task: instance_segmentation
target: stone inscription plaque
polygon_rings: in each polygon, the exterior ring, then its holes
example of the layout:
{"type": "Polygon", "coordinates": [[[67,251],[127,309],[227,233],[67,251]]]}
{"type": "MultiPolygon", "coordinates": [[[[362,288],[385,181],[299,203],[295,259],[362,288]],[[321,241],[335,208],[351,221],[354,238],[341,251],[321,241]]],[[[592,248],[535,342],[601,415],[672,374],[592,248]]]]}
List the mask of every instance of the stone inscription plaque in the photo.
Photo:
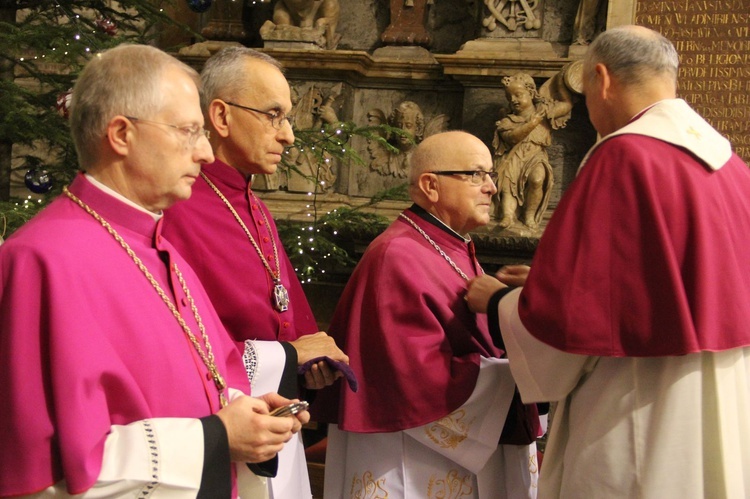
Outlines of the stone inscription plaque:
{"type": "Polygon", "coordinates": [[[637,5],[635,23],[658,31],[673,42],[680,56],[680,66],[678,84],[678,96],[684,99],[710,123],[730,140],[736,153],[746,161],[750,163],[750,0],[638,0],[637,5]]]}

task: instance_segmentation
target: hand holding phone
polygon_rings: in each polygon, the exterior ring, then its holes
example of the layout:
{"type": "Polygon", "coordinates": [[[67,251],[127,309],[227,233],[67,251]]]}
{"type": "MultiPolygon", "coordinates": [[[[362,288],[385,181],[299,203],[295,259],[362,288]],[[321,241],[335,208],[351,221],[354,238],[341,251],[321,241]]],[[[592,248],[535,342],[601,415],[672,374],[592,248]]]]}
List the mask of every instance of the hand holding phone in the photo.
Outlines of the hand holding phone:
{"type": "Polygon", "coordinates": [[[307,410],[309,406],[308,402],[304,401],[289,403],[288,405],[279,407],[270,412],[271,416],[281,417],[286,416],[291,416],[295,415],[300,412],[307,410]]]}

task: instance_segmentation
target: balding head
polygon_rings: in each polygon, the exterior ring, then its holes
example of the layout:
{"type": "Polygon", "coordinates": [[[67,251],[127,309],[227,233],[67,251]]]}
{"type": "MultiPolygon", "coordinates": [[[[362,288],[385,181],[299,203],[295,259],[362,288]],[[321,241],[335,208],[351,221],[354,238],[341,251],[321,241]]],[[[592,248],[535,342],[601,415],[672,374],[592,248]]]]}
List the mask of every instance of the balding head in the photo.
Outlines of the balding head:
{"type": "Polygon", "coordinates": [[[489,222],[489,209],[491,198],[498,190],[488,175],[478,184],[472,183],[473,171],[491,172],[493,167],[491,153],[485,144],[475,136],[461,131],[451,131],[430,136],[417,146],[410,159],[409,186],[410,196],[415,203],[434,215],[458,233],[464,234],[473,229],[489,222]],[[459,174],[443,175],[439,173],[447,171],[467,172],[459,174]]]}
{"type": "Polygon", "coordinates": [[[478,138],[468,133],[460,131],[450,131],[433,135],[421,142],[415,149],[411,156],[409,177],[410,185],[415,185],[420,175],[425,172],[435,170],[447,170],[458,169],[446,165],[459,164],[467,146],[482,149],[487,147],[478,138]]]}

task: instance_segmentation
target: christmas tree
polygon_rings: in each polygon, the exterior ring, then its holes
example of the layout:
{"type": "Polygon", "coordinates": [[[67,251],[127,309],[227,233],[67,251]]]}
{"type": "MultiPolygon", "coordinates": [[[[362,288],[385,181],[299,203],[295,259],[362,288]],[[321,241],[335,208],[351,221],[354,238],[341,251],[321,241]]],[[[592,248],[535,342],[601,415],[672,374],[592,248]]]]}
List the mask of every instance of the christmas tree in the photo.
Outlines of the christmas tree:
{"type": "Polygon", "coordinates": [[[351,122],[336,121],[307,129],[295,130],[295,143],[282,158],[279,170],[287,175],[298,175],[309,178],[310,186],[308,210],[309,223],[301,223],[288,220],[276,220],[280,237],[298,276],[303,284],[315,281],[336,281],[346,277],[357,262],[353,244],[355,240],[371,240],[388,226],[387,218],[367,210],[385,199],[409,200],[405,183],[377,194],[364,203],[353,206],[345,206],[323,213],[318,212],[318,197],[327,187],[324,173],[334,161],[340,164],[347,163],[354,167],[364,166],[364,161],[350,145],[353,136],[377,142],[394,154],[399,151],[386,138],[398,136],[413,140],[412,136],[402,129],[385,124],[360,127],[351,122]],[[313,167],[311,175],[301,171],[289,156],[293,157],[305,156],[313,167]]]}
{"type": "MultiPolygon", "coordinates": [[[[151,0],[91,1],[0,0],[0,110],[0,236],[6,237],[58,195],[79,169],[67,122],[68,107],[73,85],[79,72],[93,54],[122,43],[153,43],[167,25],[185,31],[186,39],[199,37],[190,28],[171,19],[168,13],[175,8],[167,1],[151,0]],[[11,189],[12,180],[27,187],[11,189]]],[[[359,127],[352,123],[337,121],[305,130],[295,129],[296,141],[291,149],[308,156],[315,173],[310,177],[312,202],[311,223],[281,222],[280,227],[282,239],[301,277],[306,280],[321,278],[327,270],[351,267],[355,262],[351,252],[342,248],[342,233],[371,238],[387,225],[385,218],[361,210],[385,198],[404,198],[403,188],[377,196],[364,206],[342,208],[325,214],[317,213],[317,198],[324,183],[318,173],[332,162],[362,165],[362,160],[349,145],[352,135],[377,141],[390,150],[394,147],[383,137],[405,134],[403,130],[385,125],[359,127]]],[[[195,12],[204,12],[212,6],[213,0],[187,0],[187,6],[195,12]]],[[[295,163],[284,156],[281,171],[296,171],[295,163]]]]}
{"type": "Polygon", "coordinates": [[[68,183],[77,170],[77,162],[67,123],[67,115],[70,92],[77,75],[90,57],[95,53],[122,43],[149,43],[159,34],[158,26],[180,26],[169,15],[170,4],[152,0],[92,1],[0,0],[0,131],[0,235],[7,235],[29,218],[68,183]],[[12,197],[11,179],[24,182],[30,193],[38,194],[33,200],[28,196],[12,197]]]}

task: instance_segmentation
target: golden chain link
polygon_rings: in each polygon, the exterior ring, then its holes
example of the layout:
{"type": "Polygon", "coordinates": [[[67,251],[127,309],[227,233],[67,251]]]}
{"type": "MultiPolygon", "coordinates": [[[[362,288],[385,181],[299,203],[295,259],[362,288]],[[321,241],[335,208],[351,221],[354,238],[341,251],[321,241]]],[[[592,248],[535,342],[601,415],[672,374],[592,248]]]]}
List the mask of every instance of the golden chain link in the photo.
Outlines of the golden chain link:
{"type": "Polygon", "coordinates": [[[190,305],[205,345],[205,352],[176,307],[142,261],[115,229],[94,210],[67,189],[67,187],[63,187],[63,193],[99,222],[122,247],[151,284],[178,322],[208,369],[219,392],[221,405],[224,408],[228,403],[223,391],[227,386],[215,363],[215,359],[209,339],[196,305],[182,275],[175,263],[172,268],[180,283],[190,305]]]}
{"type": "MultiPolygon", "coordinates": [[[[399,216],[404,219],[418,231],[437,251],[450,265],[463,279],[468,281],[470,279],[468,277],[448,255],[438,246],[436,242],[429,237],[420,226],[410,218],[404,213],[400,213],[399,216]]],[[[484,271],[483,270],[480,265],[480,270],[483,275],[484,271]]]]}
{"type": "MultiPolygon", "coordinates": [[[[266,226],[269,233],[274,253],[274,258],[276,259],[278,271],[275,274],[264,256],[262,251],[245,224],[229,201],[212,181],[201,171],[201,176],[224,203],[230,211],[245,233],[255,249],[265,267],[275,282],[280,283],[281,273],[276,242],[268,220],[263,210],[260,209],[262,215],[266,226]]],[[[257,201],[253,192],[253,198],[257,201]]]]}

